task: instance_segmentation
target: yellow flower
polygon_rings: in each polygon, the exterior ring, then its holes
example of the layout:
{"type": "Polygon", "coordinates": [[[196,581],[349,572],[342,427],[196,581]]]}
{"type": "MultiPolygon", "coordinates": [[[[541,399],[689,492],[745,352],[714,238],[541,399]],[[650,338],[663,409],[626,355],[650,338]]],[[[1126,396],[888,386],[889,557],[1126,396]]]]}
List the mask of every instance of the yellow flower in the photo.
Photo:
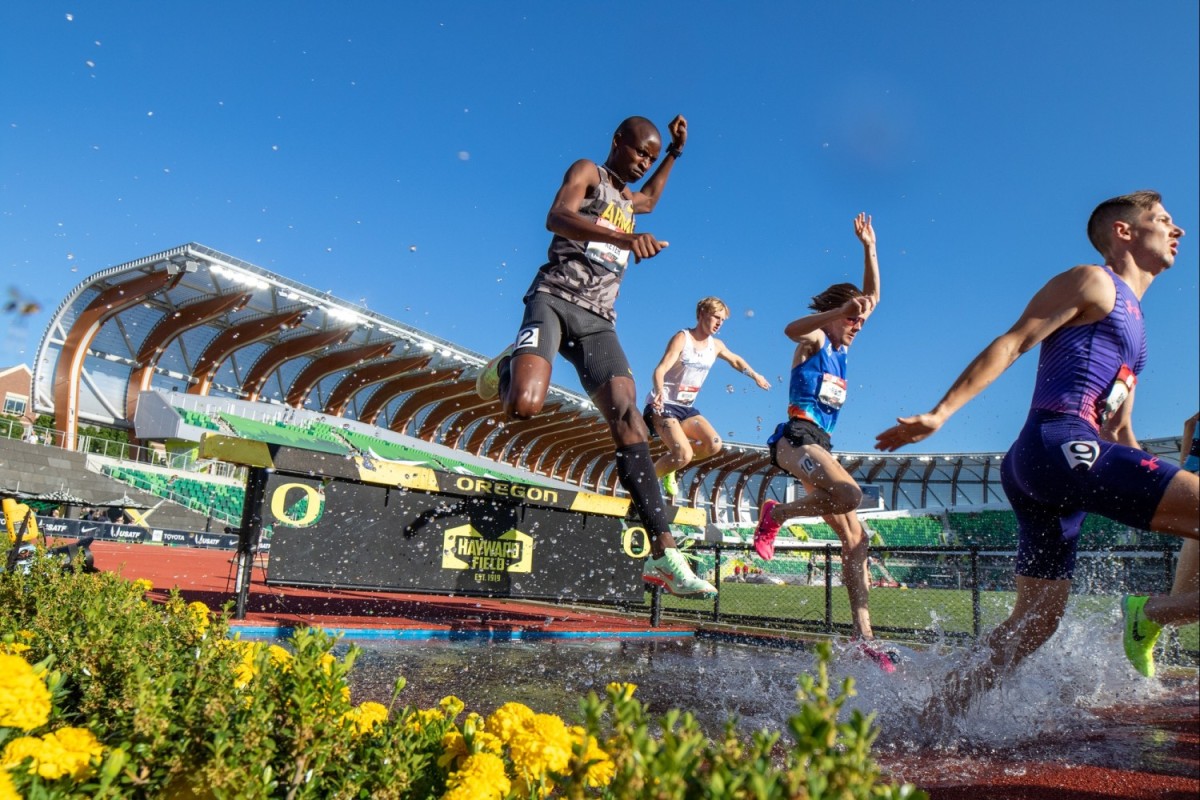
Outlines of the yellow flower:
{"type": "Polygon", "coordinates": [[[18,655],[0,654],[0,675],[5,677],[0,689],[0,727],[10,727],[28,731],[43,725],[48,721],[51,709],[51,697],[44,681],[31,665],[18,655]]]}
{"type": "Polygon", "coordinates": [[[291,667],[293,657],[291,653],[281,646],[272,644],[267,649],[272,666],[284,672],[288,671],[291,667]]]}
{"type": "Polygon", "coordinates": [[[187,611],[194,626],[198,631],[202,633],[206,631],[210,624],[210,612],[207,606],[203,602],[197,601],[193,601],[187,605],[187,611]]]}
{"type": "Polygon", "coordinates": [[[501,800],[510,792],[511,784],[506,774],[504,762],[497,756],[489,753],[478,753],[468,757],[460,770],[450,775],[447,782],[448,791],[443,796],[443,800],[501,800]]]}
{"type": "Polygon", "coordinates": [[[443,753],[437,760],[438,767],[446,767],[453,764],[461,767],[461,763],[469,755],[465,738],[458,730],[452,730],[444,735],[441,742],[443,753]]]}
{"type": "Polygon", "coordinates": [[[133,581],[132,584],[134,590],[140,593],[144,593],[150,591],[153,587],[152,582],[147,579],[141,578],[133,581]]]}
{"type": "Polygon", "coordinates": [[[8,770],[0,767],[0,800],[22,800],[13,783],[8,770]]]}
{"type": "Polygon", "coordinates": [[[563,774],[567,772],[571,757],[572,743],[568,728],[560,717],[547,714],[537,714],[514,734],[509,742],[510,753],[517,775],[535,783],[551,774],[563,774]]]}
{"type": "Polygon", "coordinates": [[[234,667],[234,684],[236,688],[244,688],[258,675],[257,657],[264,647],[263,643],[246,641],[236,639],[225,641],[221,646],[237,651],[240,656],[240,660],[234,667]]]}
{"type": "Polygon", "coordinates": [[[357,734],[362,735],[370,732],[378,725],[386,721],[389,714],[388,709],[381,704],[373,701],[367,701],[346,712],[343,716],[343,721],[353,725],[357,734]]]}
{"type": "Polygon", "coordinates": [[[583,728],[578,726],[571,726],[570,733],[574,744],[584,743],[582,762],[586,764],[585,785],[591,788],[607,786],[612,780],[615,774],[615,765],[605,750],[601,748],[595,738],[587,734],[583,728]]]}
{"type": "Polygon", "coordinates": [[[40,737],[20,737],[9,742],[4,751],[2,768],[6,770],[18,766],[30,758],[29,772],[49,780],[69,776],[78,781],[89,777],[102,756],[103,747],[87,729],[77,728],[64,728],[40,737]]]}
{"type": "Polygon", "coordinates": [[[504,704],[490,715],[485,724],[486,731],[498,737],[502,743],[508,743],[516,731],[524,727],[525,723],[534,717],[534,712],[525,705],[513,702],[504,704]]]}
{"type": "Polygon", "coordinates": [[[610,695],[615,695],[620,698],[627,700],[632,699],[634,693],[638,687],[636,684],[619,682],[612,682],[607,685],[607,690],[610,695]]]}
{"type": "Polygon", "coordinates": [[[464,702],[455,696],[451,695],[443,698],[439,703],[439,706],[445,714],[448,719],[453,719],[464,710],[465,706],[464,702]]]}
{"type": "Polygon", "coordinates": [[[422,730],[430,723],[435,721],[444,719],[442,712],[438,709],[418,710],[412,712],[404,719],[405,729],[418,732],[422,730]]]}

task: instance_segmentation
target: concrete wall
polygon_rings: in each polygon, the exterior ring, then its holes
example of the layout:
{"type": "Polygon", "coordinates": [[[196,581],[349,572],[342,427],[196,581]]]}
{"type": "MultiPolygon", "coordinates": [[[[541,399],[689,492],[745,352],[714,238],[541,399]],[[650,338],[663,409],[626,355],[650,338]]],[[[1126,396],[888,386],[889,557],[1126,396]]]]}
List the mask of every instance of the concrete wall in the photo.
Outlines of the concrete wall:
{"type": "MultiPolygon", "coordinates": [[[[155,505],[162,499],[86,469],[86,455],[49,446],[29,444],[21,441],[0,438],[0,486],[25,493],[37,493],[63,490],[93,502],[101,502],[126,495],[148,506],[155,505]]],[[[152,525],[181,530],[204,531],[206,523],[206,516],[189,510],[177,504],[167,501],[153,511],[146,521],[152,525]]],[[[213,530],[223,529],[224,523],[213,520],[213,530]]],[[[70,516],[78,516],[77,508],[70,516]]]]}

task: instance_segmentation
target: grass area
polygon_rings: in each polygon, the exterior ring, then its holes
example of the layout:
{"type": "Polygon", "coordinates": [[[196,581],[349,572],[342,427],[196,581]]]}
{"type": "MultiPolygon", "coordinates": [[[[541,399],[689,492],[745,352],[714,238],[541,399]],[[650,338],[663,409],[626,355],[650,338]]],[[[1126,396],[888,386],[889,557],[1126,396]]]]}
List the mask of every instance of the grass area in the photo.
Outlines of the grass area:
{"type": "MultiPolygon", "coordinates": [[[[877,588],[871,590],[870,605],[872,623],[875,627],[968,634],[972,632],[972,599],[970,590],[877,588]]],[[[768,585],[722,582],[719,608],[722,615],[742,615],[776,619],[812,625],[823,624],[825,617],[825,586],[768,585]]],[[[1012,591],[981,592],[980,599],[980,626],[984,634],[1007,617],[1015,596],[1012,591]]],[[[1108,613],[1115,624],[1118,596],[1076,595],[1071,599],[1076,612],[1087,615],[1108,613]]],[[[834,586],[832,592],[832,619],[835,624],[850,625],[851,619],[847,593],[844,587],[834,586]]],[[[682,599],[663,594],[663,610],[684,609],[689,611],[712,610],[711,602],[682,599]]],[[[1183,650],[1195,653],[1200,645],[1200,626],[1193,624],[1178,629],[1179,643],[1183,650]]]]}

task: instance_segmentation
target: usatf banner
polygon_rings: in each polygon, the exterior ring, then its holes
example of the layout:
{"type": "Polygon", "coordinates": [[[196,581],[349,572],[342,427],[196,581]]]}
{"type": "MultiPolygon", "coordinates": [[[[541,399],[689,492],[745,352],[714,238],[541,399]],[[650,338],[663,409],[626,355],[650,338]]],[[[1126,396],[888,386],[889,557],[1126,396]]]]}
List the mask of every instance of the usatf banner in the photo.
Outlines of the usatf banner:
{"type": "Polygon", "coordinates": [[[643,592],[641,572],[648,544],[642,528],[610,513],[580,511],[576,493],[441,474],[423,491],[334,479],[318,480],[275,472],[267,480],[262,523],[273,530],[268,583],[538,599],[583,599],[608,602],[641,601],[643,592]]]}

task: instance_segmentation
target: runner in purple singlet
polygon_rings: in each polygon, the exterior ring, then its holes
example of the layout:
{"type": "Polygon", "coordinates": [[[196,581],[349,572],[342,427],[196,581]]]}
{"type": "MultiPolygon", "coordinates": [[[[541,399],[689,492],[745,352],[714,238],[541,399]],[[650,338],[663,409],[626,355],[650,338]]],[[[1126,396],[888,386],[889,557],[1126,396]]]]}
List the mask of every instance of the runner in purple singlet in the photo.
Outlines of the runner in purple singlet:
{"type": "MultiPolygon", "coordinates": [[[[904,418],[877,437],[877,449],[890,451],[933,435],[949,417],[1003,373],[1023,353],[1042,344],[1030,415],[1002,465],[1002,482],[1019,523],[1015,605],[1011,614],[984,641],[985,657],[950,675],[945,690],[930,701],[924,719],[933,724],[943,711],[960,714],[977,693],[990,687],[1053,636],[1066,608],[1080,527],[1086,513],[1094,512],[1137,528],[1195,539],[1200,535],[1200,482],[1196,476],[1139,449],[1130,421],[1139,372],[1144,364],[1146,347],[1140,300],[1154,279],[1173,265],[1183,230],[1170,219],[1157,192],[1142,191],[1104,201],[1094,210],[1088,224],[1088,237],[1105,260],[1104,266],[1077,266],[1054,277],[1036,294],[1014,326],[991,343],[969,365],[931,412],[904,418]]],[[[1185,594],[1123,597],[1125,652],[1137,670],[1148,677],[1154,675],[1153,646],[1161,627],[1197,621],[1200,594],[1194,590],[1185,594]]]]}

